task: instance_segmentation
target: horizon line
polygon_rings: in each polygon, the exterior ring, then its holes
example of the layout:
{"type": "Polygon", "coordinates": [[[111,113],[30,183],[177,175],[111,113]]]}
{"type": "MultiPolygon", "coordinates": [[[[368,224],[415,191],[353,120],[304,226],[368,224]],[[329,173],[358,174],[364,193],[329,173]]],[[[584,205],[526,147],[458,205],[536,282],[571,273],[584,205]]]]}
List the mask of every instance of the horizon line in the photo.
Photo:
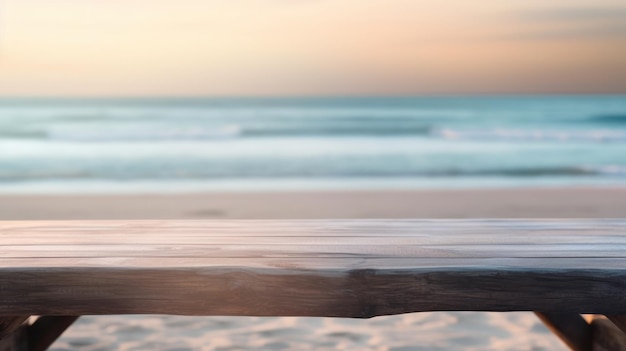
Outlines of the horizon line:
{"type": "Polygon", "coordinates": [[[614,92],[609,93],[466,93],[411,94],[381,94],[377,95],[367,94],[360,95],[356,94],[314,95],[202,95],[138,95],[118,96],[114,95],[66,96],[32,95],[4,96],[0,95],[0,101],[5,100],[160,100],[174,100],[233,99],[245,99],[268,100],[280,99],[282,100],[291,99],[295,100],[302,99],[391,99],[395,98],[400,99],[423,98],[482,98],[491,97],[496,98],[500,97],[504,98],[509,97],[617,97],[626,97],[626,92],[614,93],[614,92]]]}

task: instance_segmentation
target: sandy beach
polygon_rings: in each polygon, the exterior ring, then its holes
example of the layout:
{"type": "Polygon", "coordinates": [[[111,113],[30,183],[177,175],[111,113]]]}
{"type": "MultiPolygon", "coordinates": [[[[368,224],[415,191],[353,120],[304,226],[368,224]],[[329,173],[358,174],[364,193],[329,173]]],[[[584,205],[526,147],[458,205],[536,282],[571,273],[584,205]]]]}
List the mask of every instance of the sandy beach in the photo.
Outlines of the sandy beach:
{"type": "MultiPolygon", "coordinates": [[[[559,340],[548,331],[532,313],[437,312],[409,314],[360,320],[317,318],[194,317],[164,316],[84,316],[54,345],[53,350],[169,350],[379,350],[383,351],[438,350],[566,350],[559,340]]],[[[452,190],[334,192],[216,193],[174,195],[76,195],[0,196],[0,220],[66,219],[183,218],[196,219],[219,218],[419,218],[538,217],[580,218],[591,217],[626,217],[626,188],[536,188],[528,189],[452,190]]]]}
{"type": "Polygon", "coordinates": [[[590,187],[564,188],[525,188],[503,189],[375,191],[350,191],[250,192],[146,195],[0,195],[0,220],[75,219],[282,219],[345,218],[583,218],[626,217],[626,187],[590,187]]]}

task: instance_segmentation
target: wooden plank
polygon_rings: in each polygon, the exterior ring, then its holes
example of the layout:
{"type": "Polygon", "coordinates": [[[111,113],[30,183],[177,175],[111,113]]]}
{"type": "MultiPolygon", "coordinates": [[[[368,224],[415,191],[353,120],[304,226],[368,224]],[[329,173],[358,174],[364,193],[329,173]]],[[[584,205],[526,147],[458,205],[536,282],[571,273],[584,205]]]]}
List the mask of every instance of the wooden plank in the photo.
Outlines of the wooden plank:
{"type": "Polygon", "coordinates": [[[187,235],[196,234],[203,236],[219,234],[226,237],[239,236],[301,236],[308,237],[331,236],[359,236],[404,235],[413,236],[421,234],[448,234],[476,236],[493,235],[532,235],[537,236],[563,234],[570,236],[611,235],[623,236],[626,220],[621,219],[559,220],[479,220],[460,219],[456,220],[231,220],[181,220],[159,221],[148,220],[128,221],[8,221],[2,222],[2,235],[9,236],[13,234],[20,236],[33,234],[60,233],[82,237],[90,235],[118,235],[126,238],[131,232],[133,235],[147,233],[154,235],[159,234],[165,237],[171,237],[174,233],[187,235]]]}
{"type": "Polygon", "coordinates": [[[523,245],[400,245],[393,244],[381,245],[368,244],[368,240],[353,240],[353,244],[335,244],[333,239],[326,245],[301,245],[279,244],[273,245],[250,243],[237,243],[205,245],[155,245],[151,244],[135,245],[26,245],[4,246],[0,254],[0,258],[85,257],[217,257],[223,258],[250,257],[362,257],[443,258],[447,257],[506,258],[592,258],[596,257],[613,258],[626,258],[626,245],[606,244],[573,244],[523,245]]]}
{"type": "Polygon", "coordinates": [[[626,315],[621,315],[609,314],[611,315],[607,315],[608,319],[616,325],[622,332],[626,334],[626,315]]]}
{"type": "Polygon", "coordinates": [[[155,233],[140,233],[132,236],[124,235],[119,235],[111,229],[112,233],[92,234],[88,232],[83,235],[78,235],[74,232],[68,233],[0,233],[3,240],[0,244],[1,248],[19,245],[26,246],[36,246],[42,243],[50,245],[167,245],[229,244],[236,240],[242,241],[251,240],[258,244],[277,245],[283,244],[314,245],[333,243],[338,245],[351,244],[356,240],[374,245],[400,244],[405,245],[532,245],[536,246],[567,243],[572,244],[605,244],[626,245],[626,237],[618,235],[605,235],[601,233],[589,237],[560,234],[531,235],[493,234],[459,235],[454,233],[434,234],[417,233],[413,236],[405,235],[382,234],[378,236],[367,235],[359,236],[338,235],[334,236],[277,236],[273,235],[261,236],[225,236],[219,233],[189,233],[181,232],[176,235],[155,235],[155,233]]]}
{"type": "Polygon", "coordinates": [[[558,312],[549,313],[543,312],[535,312],[539,319],[573,351],[592,351],[592,330],[589,324],[579,314],[558,312]]]}
{"type": "Polygon", "coordinates": [[[141,269],[121,268],[56,268],[3,270],[2,279],[5,285],[0,296],[0,313],[29,313],[55,315],[112,314],[140,314],[144,313],[198,315],[289,316],[368,317],[422,311],[521,311],[536,310],[581,313],[626,313],[623,294],[626,289],[626,272],[622,270],[518,270],[457,268],[389,270],[369,269],[312,270],[294,268],[254,269],[243,267],[203,267],[180,269],[157,267],[141,269]]]}
{"type": "Polygon", "coordinates": [[[272,254],[272,248],[280,256],[295,256],[299,253],[363,255],[383,257],[437,257],[441,256],[480,257],[621,257],[626,255],[625,222],[612,220],[607,223],[595,221],[564,222],[546,221],[461,221],[237,221],[232,222],[216,221],[124,221],[46,222],[48,227],[35,226],[30,222],[4,222],[0,224],[0,256],[5,257],[86,257],[95,256],[94,251],[111,256],[146,256],[154,252],[158,256],[179,254],[183,256],[212,254],[218,257],[229,257],[234,250],[233,257],[254,257],[255,252],[264,252],[259,257],[272,254]],[[137,249],[142,246],[146,252],[137,249]]]}
{"type": "Polygon", "coordinates": [[[593,338],[593,351],[619,351],[626,350],[626,335],[609,320],[602,318],[594,318],[591,323],[593,338]]]}
{"type": "Polygon", "coordinates": [[[153,313],[207,315],[277,315],[359,317],[433,310],[540,311],[582,313],[626,313],[626,259],[625,254],[626,220],[590,221],[493,221],[489,220],[413,221],[320,221],[100,221],[0,222],[0,294],[0,314],[78,315],[91,314],[153,313]],[[533,238],[548,238],[553,241],[533,244],[533,238]],[[78,239],[80,244],[68,245],[78,239]]]}
{"type": "Polygon", "coordinates": [[[44,351],[48,349],[60,335],[80,317],[77,316],[43,316],[38,318],[34,324],[27,329],[27,336],[29,347],[29,351],[44,351]]]}
{"type": "Polygon", "coordinates": [[[296,269],[306,272],[313,272],[327,270],[343,271],[365,269],[376,269],[386,271],[409,269],[463,269],[508,270],[528,271],[539,270],[582,270],[601,273],[624,269],[624,258],[618,258],[506,258],[469,258],[457,257],[435,258],[410,258],[350,257],[291,257],[285,256],[276,258],[240,257],[236,258],[230,257],[221,258],[217,257],[85,257],[69,258],[65,257],[19,258],[10,258],[0,259],[0,270],[33,270],[40,268],[147,268],[155,269],[164,268],[195,268],[218,269],[227,267],[258,269],[296,269]]]}

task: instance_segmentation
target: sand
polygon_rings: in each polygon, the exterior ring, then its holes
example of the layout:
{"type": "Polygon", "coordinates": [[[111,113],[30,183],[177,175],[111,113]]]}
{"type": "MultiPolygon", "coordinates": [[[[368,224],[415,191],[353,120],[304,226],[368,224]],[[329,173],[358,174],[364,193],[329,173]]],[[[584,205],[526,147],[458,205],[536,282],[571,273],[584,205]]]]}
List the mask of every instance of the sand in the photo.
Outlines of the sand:
{"type": "MultiPolygon", "coordinates": [[[[55,343],[52,350],[158,350],[169,351],[200,350],[372,350],[398,351],[419,350],[566,350],[562,343],[546,329],[532,313],[428,312],[359,320],[323,318],[190,317],[170,316],[84,316],[55,343]]],[[[240,193],[216,193],[173,195],[47,196],[0,196],[0,220],[53,219],[196,218],[421,218],[534,217],[547,218],[626,217],[626,188],[557,188],[549,189],[433,190],[411,191],[240,193]]]]}
{"type": "Polygon", "coordinates": [[[295,192],[212,193],[169,195],[47,195],[0,195],[0,220],[75,219],[244,219],[342,218],[547,218],[626,217],[626,188],[552,188],[457,190],[295,192]]]}

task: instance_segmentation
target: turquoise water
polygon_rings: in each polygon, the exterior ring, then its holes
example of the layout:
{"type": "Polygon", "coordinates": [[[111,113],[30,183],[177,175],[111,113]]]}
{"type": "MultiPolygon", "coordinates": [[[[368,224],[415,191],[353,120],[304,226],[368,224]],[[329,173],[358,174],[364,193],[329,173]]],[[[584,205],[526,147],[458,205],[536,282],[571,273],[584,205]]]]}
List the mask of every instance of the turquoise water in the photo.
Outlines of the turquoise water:
{"type": "Polygon", "coordinates": [[[427,188],[461,188],[505,186],[602,185],[626,185],[626,96],[560,96],[554,97],[339,98],[281,99],[188,99],[0,100],[0,192],[167,192],[211,190],[350,189],[427,188]]]}

